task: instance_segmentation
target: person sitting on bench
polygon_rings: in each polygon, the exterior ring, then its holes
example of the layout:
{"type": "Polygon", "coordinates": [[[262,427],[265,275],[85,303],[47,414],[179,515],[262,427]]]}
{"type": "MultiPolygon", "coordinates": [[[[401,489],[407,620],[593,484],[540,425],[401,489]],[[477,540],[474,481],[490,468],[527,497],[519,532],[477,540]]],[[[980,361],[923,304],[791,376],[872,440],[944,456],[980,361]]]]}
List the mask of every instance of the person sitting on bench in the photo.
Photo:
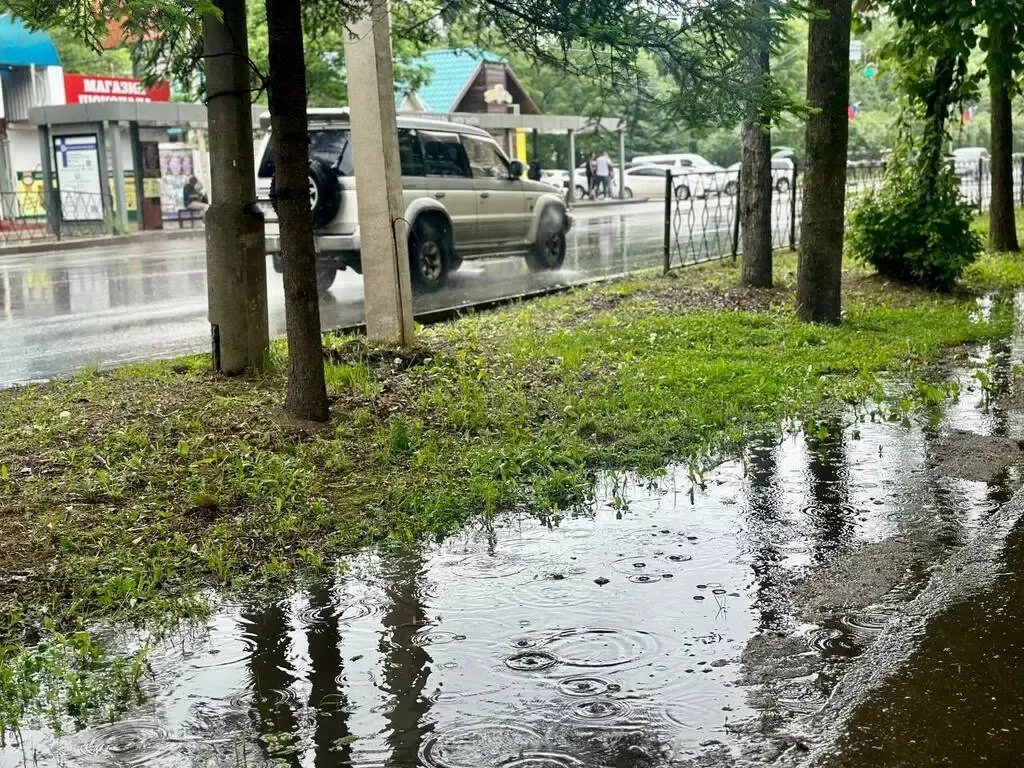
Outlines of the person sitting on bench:
{"type": "Polygon", "coordinates": [[[193,211],[197,211],[204,216],[209,206],[208,198],[201,191],[203,186],[194,175],[189,177],[187,184],[183,187],[183,193],[184,205],[187,210],[193,211]]]}

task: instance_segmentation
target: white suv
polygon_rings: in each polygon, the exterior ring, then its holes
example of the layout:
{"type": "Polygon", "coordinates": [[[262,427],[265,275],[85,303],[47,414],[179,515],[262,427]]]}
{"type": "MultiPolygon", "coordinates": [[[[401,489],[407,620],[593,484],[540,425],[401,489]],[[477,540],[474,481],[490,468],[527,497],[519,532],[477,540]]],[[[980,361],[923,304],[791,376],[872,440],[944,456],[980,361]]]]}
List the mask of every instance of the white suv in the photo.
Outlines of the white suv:
{"type": "MultiPolygon", "coordinates": [[[[509,161],[492,137],[480,128],[446,122],[398,116],[398,133],[406,219],[410,226],[409,248],[412,283],[418,291],[438,291],[465,259],[501,253],[522,252],[531,271],[556,270],[563,265],[570,220],[560,194],[547,184],[522,179],[522,164],[509,161]]],[[[361,274],[360,239],[349,113],[347,109],[310,109],[309,116],[310,191],[320,290],[326,293],[340,269],[351,268],[361,274]]],[[[269,133],[258,150],[257,194],[266,217],[266,248],[278,273],[282,267],[278,226],[271,202],[273,198],[274,153],[269,133]]]]}

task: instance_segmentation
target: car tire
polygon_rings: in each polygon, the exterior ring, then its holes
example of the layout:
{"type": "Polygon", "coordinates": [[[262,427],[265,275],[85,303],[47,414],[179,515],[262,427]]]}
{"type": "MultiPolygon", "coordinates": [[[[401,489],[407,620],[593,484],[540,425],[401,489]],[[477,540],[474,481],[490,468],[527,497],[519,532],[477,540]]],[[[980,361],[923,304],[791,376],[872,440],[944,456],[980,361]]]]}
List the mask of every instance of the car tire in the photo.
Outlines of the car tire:
{"type": "Polygon", "coordinates": [[[566,228],[560,217],[549,208],[544,213],[538,227],[536,240],[527,253],[526,262],[531,272],[555,271],[563,266],[567,248],[566,237],[566,228]]]}
{"type": "Polygon", "coordinates": [[[414,289],[421,293],[435,293],[443,288],[449,275],[451,262],[451,245],[447,227],[443,225],[434,217],[426,217],[417,220],[409,237],[410,278],[414,289]]]}
{"type": "Polygon", "coordinates": [[[783,194],[788,193],[790,189],[791,184],[788,178],[783,177],[778,180],[776,184],[776,191],[783,194]]]}
{"type": "Polygon", "coordinates": [[[731,196],[729,197],[735,196],[738,192],[738,183],[735,181],[730,180],[730,181],[726,183],[724,191],[726,195],[731,196]]]}
{"type": "Polygon", "coordinates": [[[624,198],[627,199],[631,199],[635,196],[631,188],[627,187],[624,190],[624,198]]]}
{"type": "Polygon", "coordinates": [[[690,188],[685,184],[680,184],[675,189],[675,194],[676,200],[680,202],[688,200],[691,196],[690,188]]]}
{"type": "MultiPolygon", "coordinates": [[[[337,214],[340,209],[342,196],[342,190],[340,182],[336,173],[332,167],[318,159],[311,159],[309,166],[309,174],[308,178],[310,202],[312,217],[312,225],[314,229],[322,228],[328,225],[337,214]]],[[[276,192],[276,176],[271,180],[270,199],[275,211],[279,215],[276,192]]]]}
{"type": "Polygon", "coordinates": [[[338,271],[337,266],[330,264],[318,263],[316,272],[318,293],[322,296],[327,294],[335,281],[338,271]]]}

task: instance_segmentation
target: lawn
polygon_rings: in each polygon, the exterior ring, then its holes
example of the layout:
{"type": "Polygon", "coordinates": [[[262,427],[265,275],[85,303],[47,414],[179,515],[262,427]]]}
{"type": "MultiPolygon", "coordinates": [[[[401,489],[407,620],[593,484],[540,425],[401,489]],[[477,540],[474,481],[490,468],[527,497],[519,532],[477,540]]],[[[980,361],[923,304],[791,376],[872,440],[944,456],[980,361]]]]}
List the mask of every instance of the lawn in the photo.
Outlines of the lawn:
{"type": "Polygon", "coordinates": [[[551,516],[589,500],[594,471],[606,466],[655,474],[669,461],[689,463],[696,480],[705,467],[736,451],[750,435],[781,430],[784,421],[807,419],[835,402],[865,402],[881,397],[878,372],[923,371],[953,349],[1009,334],[1012,320],[1007,307],[983,323],[972,314],[975,292],[1019,275],[1012,259],[990,255],[972,272],[967,289],[951,297],[891,286],[852,267],[847,273],[846,322],[835,328],[800,324],[791,310],[795,260],[779,259],[777,289],[765,292],[736,289],[737,267],[724,263],[593,287],[425,329],[413,351],[377,350],[354,338],[326,337],[333,420],[322,429],[292,424],[281,414],[284,385],[282,348],[275,346],[273,371],[257,378],[223,379],[211,373],[205,357],[134,366],[0,393],[0,645],[36,640],[44,623],[72,630],[97,617],[175,619],[198,606],[194,598],[205,587],[281,579],[297,567],[329,567],[334,556],[376,541],[443,535],[469,520],[515,510],[551,516]]]}

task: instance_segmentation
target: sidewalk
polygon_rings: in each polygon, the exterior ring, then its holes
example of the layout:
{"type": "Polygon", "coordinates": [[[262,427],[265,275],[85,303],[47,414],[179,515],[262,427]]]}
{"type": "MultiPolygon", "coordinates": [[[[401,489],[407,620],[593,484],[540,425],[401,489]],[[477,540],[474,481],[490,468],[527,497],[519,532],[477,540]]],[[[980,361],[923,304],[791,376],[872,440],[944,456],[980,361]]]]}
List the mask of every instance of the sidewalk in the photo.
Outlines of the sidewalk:
{"type": "Polygon", "coordinates": [[[110,245],[113,246],[148,240],[158,240],[165,241],[205,237],[205,228],[200,225],[193,228],[177,229],[147,230],[121,235],[97,236],[60,239],[53,237],[42,238],[34,240],[9,244],[0,244],[0,260],[3,256],[60,251],[69,251],[110,245]]]}

